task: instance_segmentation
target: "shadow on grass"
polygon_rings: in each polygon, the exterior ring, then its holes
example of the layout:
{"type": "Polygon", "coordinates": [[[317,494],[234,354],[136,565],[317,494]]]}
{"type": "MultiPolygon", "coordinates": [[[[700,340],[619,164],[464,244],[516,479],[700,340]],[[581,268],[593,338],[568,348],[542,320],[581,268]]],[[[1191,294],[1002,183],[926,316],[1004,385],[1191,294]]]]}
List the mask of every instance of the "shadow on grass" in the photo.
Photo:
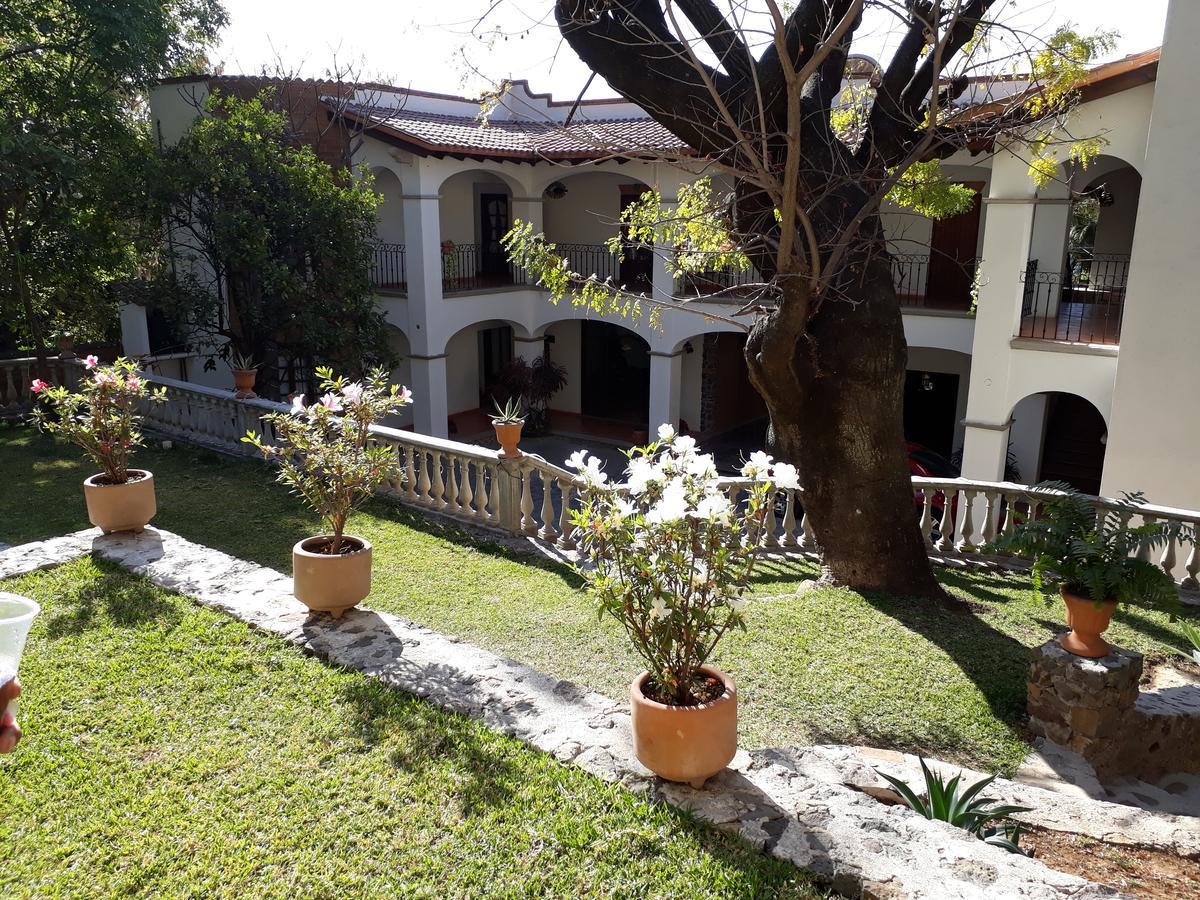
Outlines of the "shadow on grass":
{"type": "Polygon", "coordinates": [[[1010,726],[1018,725],[1024,715],[1027,678],[1030,659],[1028,648],[1019,641],[994,627],[966,608],[952,609],[932,602],[867,593],[864,598],[876,609],[925,638],[942,650],[977,687],[985,699],[993,715],[1010,726]]]}
{"type": "Polygon", "coordinates": [[[180,613],[176,604],[160,595],[149,581],[131,578],[123,571],[107,572],[83,586],[73,597],[61,598],[58,602],[66,608],[52,617],[47,624],[47,637],[56,638],[81,634],[95,627],[107,627],[111,624],[119,627],[130,628],[157,621],[170,626],[179,620],[180,613]],[[100,621],[101,615],[109,621],[100,621]]]}

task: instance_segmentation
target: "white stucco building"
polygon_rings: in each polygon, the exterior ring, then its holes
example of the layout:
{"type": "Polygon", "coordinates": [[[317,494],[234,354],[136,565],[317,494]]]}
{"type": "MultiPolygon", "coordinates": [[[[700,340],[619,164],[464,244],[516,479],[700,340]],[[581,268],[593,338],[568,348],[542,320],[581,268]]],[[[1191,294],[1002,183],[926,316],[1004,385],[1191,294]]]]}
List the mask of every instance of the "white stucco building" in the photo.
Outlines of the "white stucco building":
{"type": "MultiPolygon", "coordinates": [[[[1200,311],[1191,294],[1200,274],[1200,209],[1179,181],[1200,142],[1191,47],[1200,36],[1200,4],[1172,3],[1163,47],[1092,71],[1070,125],[1073,133],[1101,136],[1103,153],[1085,169],[1063,162],[1057,179],[1040,191],[1029,177],[1027,147],[998,146],[946,160],[948,174],[980,192],[974,210],[937,223],[891,210],[886,216],[910,352],[905,414],[909,440],[947,457],[960,453],[963,476],[998,481],[1014,465],[1022,481],[1061,477],[1093,492],[1144,488],[1154,503],[1200,508],[1200,419],[1194,411],[1200,380],[1200,355],[1194,350],[1200,311]],[[1093,228],[1072,240],[1069,225],[1083,203],[1093,214],[1093,228]],[[972,309],[972,280],[978,267],[977,309],[972,309]]],[[[669,163],[645,159],[646,151],[673,146],[673,139],[635,107],[622,101],[558,102],[517,81],[482,125],[477,100],[371,85],[342,114],[372,121],[353,158],[371,169],[383,200],[378,217],[376,293],[403,361],[394,376],[415,390],[412,426],[428,434],[468,437],[484,429],[490,386],[507,359],[547,354],[568,369],[568,384],[551,402],[553,428],[621,439],[670,421],[713,440],[762,420],[763,407],[746,379],[739,331],[683,311],[666,315],[661,332],[636,322],[600,320],[559,305],[510,268],[496,241],[516,219],[527,220],[566,250],[575,269],[609,274],[664,295],[700,291],[715,282],[674,284],[660,261],[633,254],[619,268],[602,243],[618,233],[621,204],[653,186],[669,202],[690,173],[669,163]]],[[[195,114],[194,99],[214,88],[248,92],[251,79],[203,77],[165,82],[152,93],[151,111],[163,141],[175,140],[195,114]]],[[[129,308],[122,316],[126,353],[156,356],[143,310],[129,308]]],[[[155,363],[163,374],[227,386],[228,372],[205,373],[185,352],[155,363]]],[[[736,304],[699,301],[728,313],[736,304]]]]}

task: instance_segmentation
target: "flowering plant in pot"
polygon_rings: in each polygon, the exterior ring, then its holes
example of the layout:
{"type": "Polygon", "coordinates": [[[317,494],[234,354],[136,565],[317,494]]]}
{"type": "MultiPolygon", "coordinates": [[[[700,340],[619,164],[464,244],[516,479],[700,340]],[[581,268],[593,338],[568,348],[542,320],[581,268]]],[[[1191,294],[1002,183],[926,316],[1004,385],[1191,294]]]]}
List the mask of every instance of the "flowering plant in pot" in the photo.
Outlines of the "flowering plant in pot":
{"type": "Polygon", "coordinates": [[[83,362],[85,372],[74,391],[65,386],[53,386],[36,378],[29,387],[41,400],[33,415],[38,426],[48,433],[63,437],[82,448],[84,453],[102,470],[84,480],[84,493],[90,522],[108,533],[119,531],[142,531],[156,513],[156,499],[152,472],[129,467],[131,452],[143,445],[138,410],[138,402],[162,402],[165,398],[163,389],[149,386],[135,361],[120,357],[111,365],[101,366],[96,356],[90,354],[83,362]]]}
{"type": "Polygon", "coordinates": [[[495,412],[490,416],[495,430],[497,441],[501,446],[500,458],[520,458],[522,454],[518,447],[525,420],[521,403],[518,397],[509,399],[502,407],[499,401],[494,401],[495,412]]]}
{"type": "Polygon", "coordinates": [[[316,370],[323,396],[307,406],[303,394],[294,397],[291,411],[266,414],[262,419],[274,433],[275,443],[268,443],[261,435],[249,432],[242,439],[279,463],[278,481],[291,487],[321,518],[325,533],[298,541],[293,548],[294,595],[314,611],[327,611],[336,619],[370,593],[372,546],[364,538],[344,533],[349,516],[372,496],[377,486],[400,477],[395,448],[385,445],[370,446],[371,425],[411,404],[411,393],[405,386],[389,385],[386,373],[378,368],[361,382],[334,376],[330,368],[322,367],[316,370]]]}
{"type": "Polygon", "coordinates": [[[1094,499],[1063,482],[1044,482],[1035,487],[1042,513],[1016,523],[1011,531],[991,541],[990,549],[1031,558],[1035,588],[1041,592],[1047,572],[1060,580],[1060,594],[1067,607],[1067,625],[1072,629],[1059,640],[1066,651],[1082,657],[1103,657],[1112,650],[1101,635],[1107,628],[1118,603],[1161,609],[1174,618],[1179,600],[1173,577],[1149,559],[1152,552],[1172,540],[1194,541],[1194,533],[1177,523],[1153,522],[1130,525],[1145,497],[1140,493],[1122,493],[1121,502],[1101,507],[1098,512],[1094,499]]]}
{"type": "Polygon", "coordinates": [[[580,507],[573,516],[581,548],[595,565],[582,570],[601,613],[617,618],[647,668],[630,685],[635,749],[640,762],[664,778],[698,785],[729,763],[736,751],[736,689],[732,678],[706,663],[723,635],[735,628],[744,628],[742,606],[766,528],[766,517],[775,487],[798,488],[796,469],[757,452],[742,470],[748,481],[741,503],[733,504],[717,476],[712,455],[697,453],[695,440],[663,425],[655,442],[631,451],[623,485],[610,484],[597,459],[580,450],[567,461],[583,479],[580,507]]]}
{"type": "Polygon", "coordinates": [[[259,364],[253,362],[251,358],[241,353],[236,353],[231,359],[230,364],[235,384],[235,399],[253,399],[257,397],[254,388],[259,364]]]}

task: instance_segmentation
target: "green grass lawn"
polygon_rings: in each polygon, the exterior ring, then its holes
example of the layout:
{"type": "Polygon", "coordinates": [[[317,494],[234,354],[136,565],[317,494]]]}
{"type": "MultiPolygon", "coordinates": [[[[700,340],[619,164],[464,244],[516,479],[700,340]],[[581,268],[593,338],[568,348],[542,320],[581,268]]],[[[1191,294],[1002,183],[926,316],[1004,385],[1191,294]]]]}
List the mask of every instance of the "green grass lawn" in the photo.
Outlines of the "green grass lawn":
{"type": "MultiPolygon", "coordinates": [[[[814,573],[811,564],[768,560],[756,580],[755,591],[766,599],[748,605],[748,629],[725,640],[715,661],[739,680],[743,746],[766,746],[823,741],[861,743],[927,753],[1009,773],[1028,750],[1019,733],[1024,712],[1028,649],[1054,636],[1064,618],[1060,602],[1046,605],[1024,576],[946,571],[940,577],[951,591],[976,602],[977,614],[952,613],[917,602],[824,588],[796,595],[797,584],[814,573]]],[[[382,499],[356,517],[351,528],[375,544],[375,587],[366,605],[403,616],[619,698],[641,666],[614,623],[597,620],[595,608],[568,567],[465,538],[461,532],[382,499]]],[[[231,459],[177,445],[172,451],[145,450],[138,461],[155,472],[160,512],[154,523],[187,537],[288,573],[292,543],[318,529],[317,520],[256,461],[231,459]]],[[[75,450],[20,427],[0,427],[0,540],[17,543],[87,527],[80,481],[92,471],[75,450]]],[[[1182,639],[1158,614],[1122,610],[1109,634],[1119,644],[1152,654],[1182,647],[1182,639]]]]}
{"type": "Polygon", "coordinates": [[[795,868],[678,812],[602,782],[486,728],[361,676],[332,668],[282,643],[107,564],[89,558],[2,584],[43,604],[23,664],[22,720],[26,733],[17,753],[0,759],[0,897],[393,897],[397,896],[812,897],[819,895],[795,868]]]}

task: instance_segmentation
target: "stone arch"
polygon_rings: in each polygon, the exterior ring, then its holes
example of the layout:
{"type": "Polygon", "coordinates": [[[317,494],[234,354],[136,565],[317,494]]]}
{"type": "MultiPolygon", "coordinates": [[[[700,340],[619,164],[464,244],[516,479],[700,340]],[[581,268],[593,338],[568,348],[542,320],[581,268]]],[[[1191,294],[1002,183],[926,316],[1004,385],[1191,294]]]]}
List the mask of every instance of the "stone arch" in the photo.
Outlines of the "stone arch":
{"type": "Polygon", "coordinates": [[[944,458],[949,468],[955,455],[963,446],[965,428],[962,423],[966,417],[972,358],[970,354],[943,347],[909,345],[904,395],[904,427],[906,440],[944,458]]]}
{"type": "Polygon", "coordinates": [[[1011,416],[1013,424],[1010,448],[1017,461],[1022,478],[1030,482],[1049,480],[1065,481],[1088,493],[1099,494],[1107,437],[1106,416],[1094,401],[1080,394],[1066,391],[1044,391],[1026,395],[1014,405],[1011,416]]]}
{"type": "Polygon", "coordinates": [[[446,357],[448,411],[452,416],[476,410],[487,412],[490,408],[490,396],[500,373],[515,355],[514,338],[530,339],[529,331],[522,323],[508,319],[495,318],[476,321],[459,328],[445,341],[443,352],[446,357]]]}

